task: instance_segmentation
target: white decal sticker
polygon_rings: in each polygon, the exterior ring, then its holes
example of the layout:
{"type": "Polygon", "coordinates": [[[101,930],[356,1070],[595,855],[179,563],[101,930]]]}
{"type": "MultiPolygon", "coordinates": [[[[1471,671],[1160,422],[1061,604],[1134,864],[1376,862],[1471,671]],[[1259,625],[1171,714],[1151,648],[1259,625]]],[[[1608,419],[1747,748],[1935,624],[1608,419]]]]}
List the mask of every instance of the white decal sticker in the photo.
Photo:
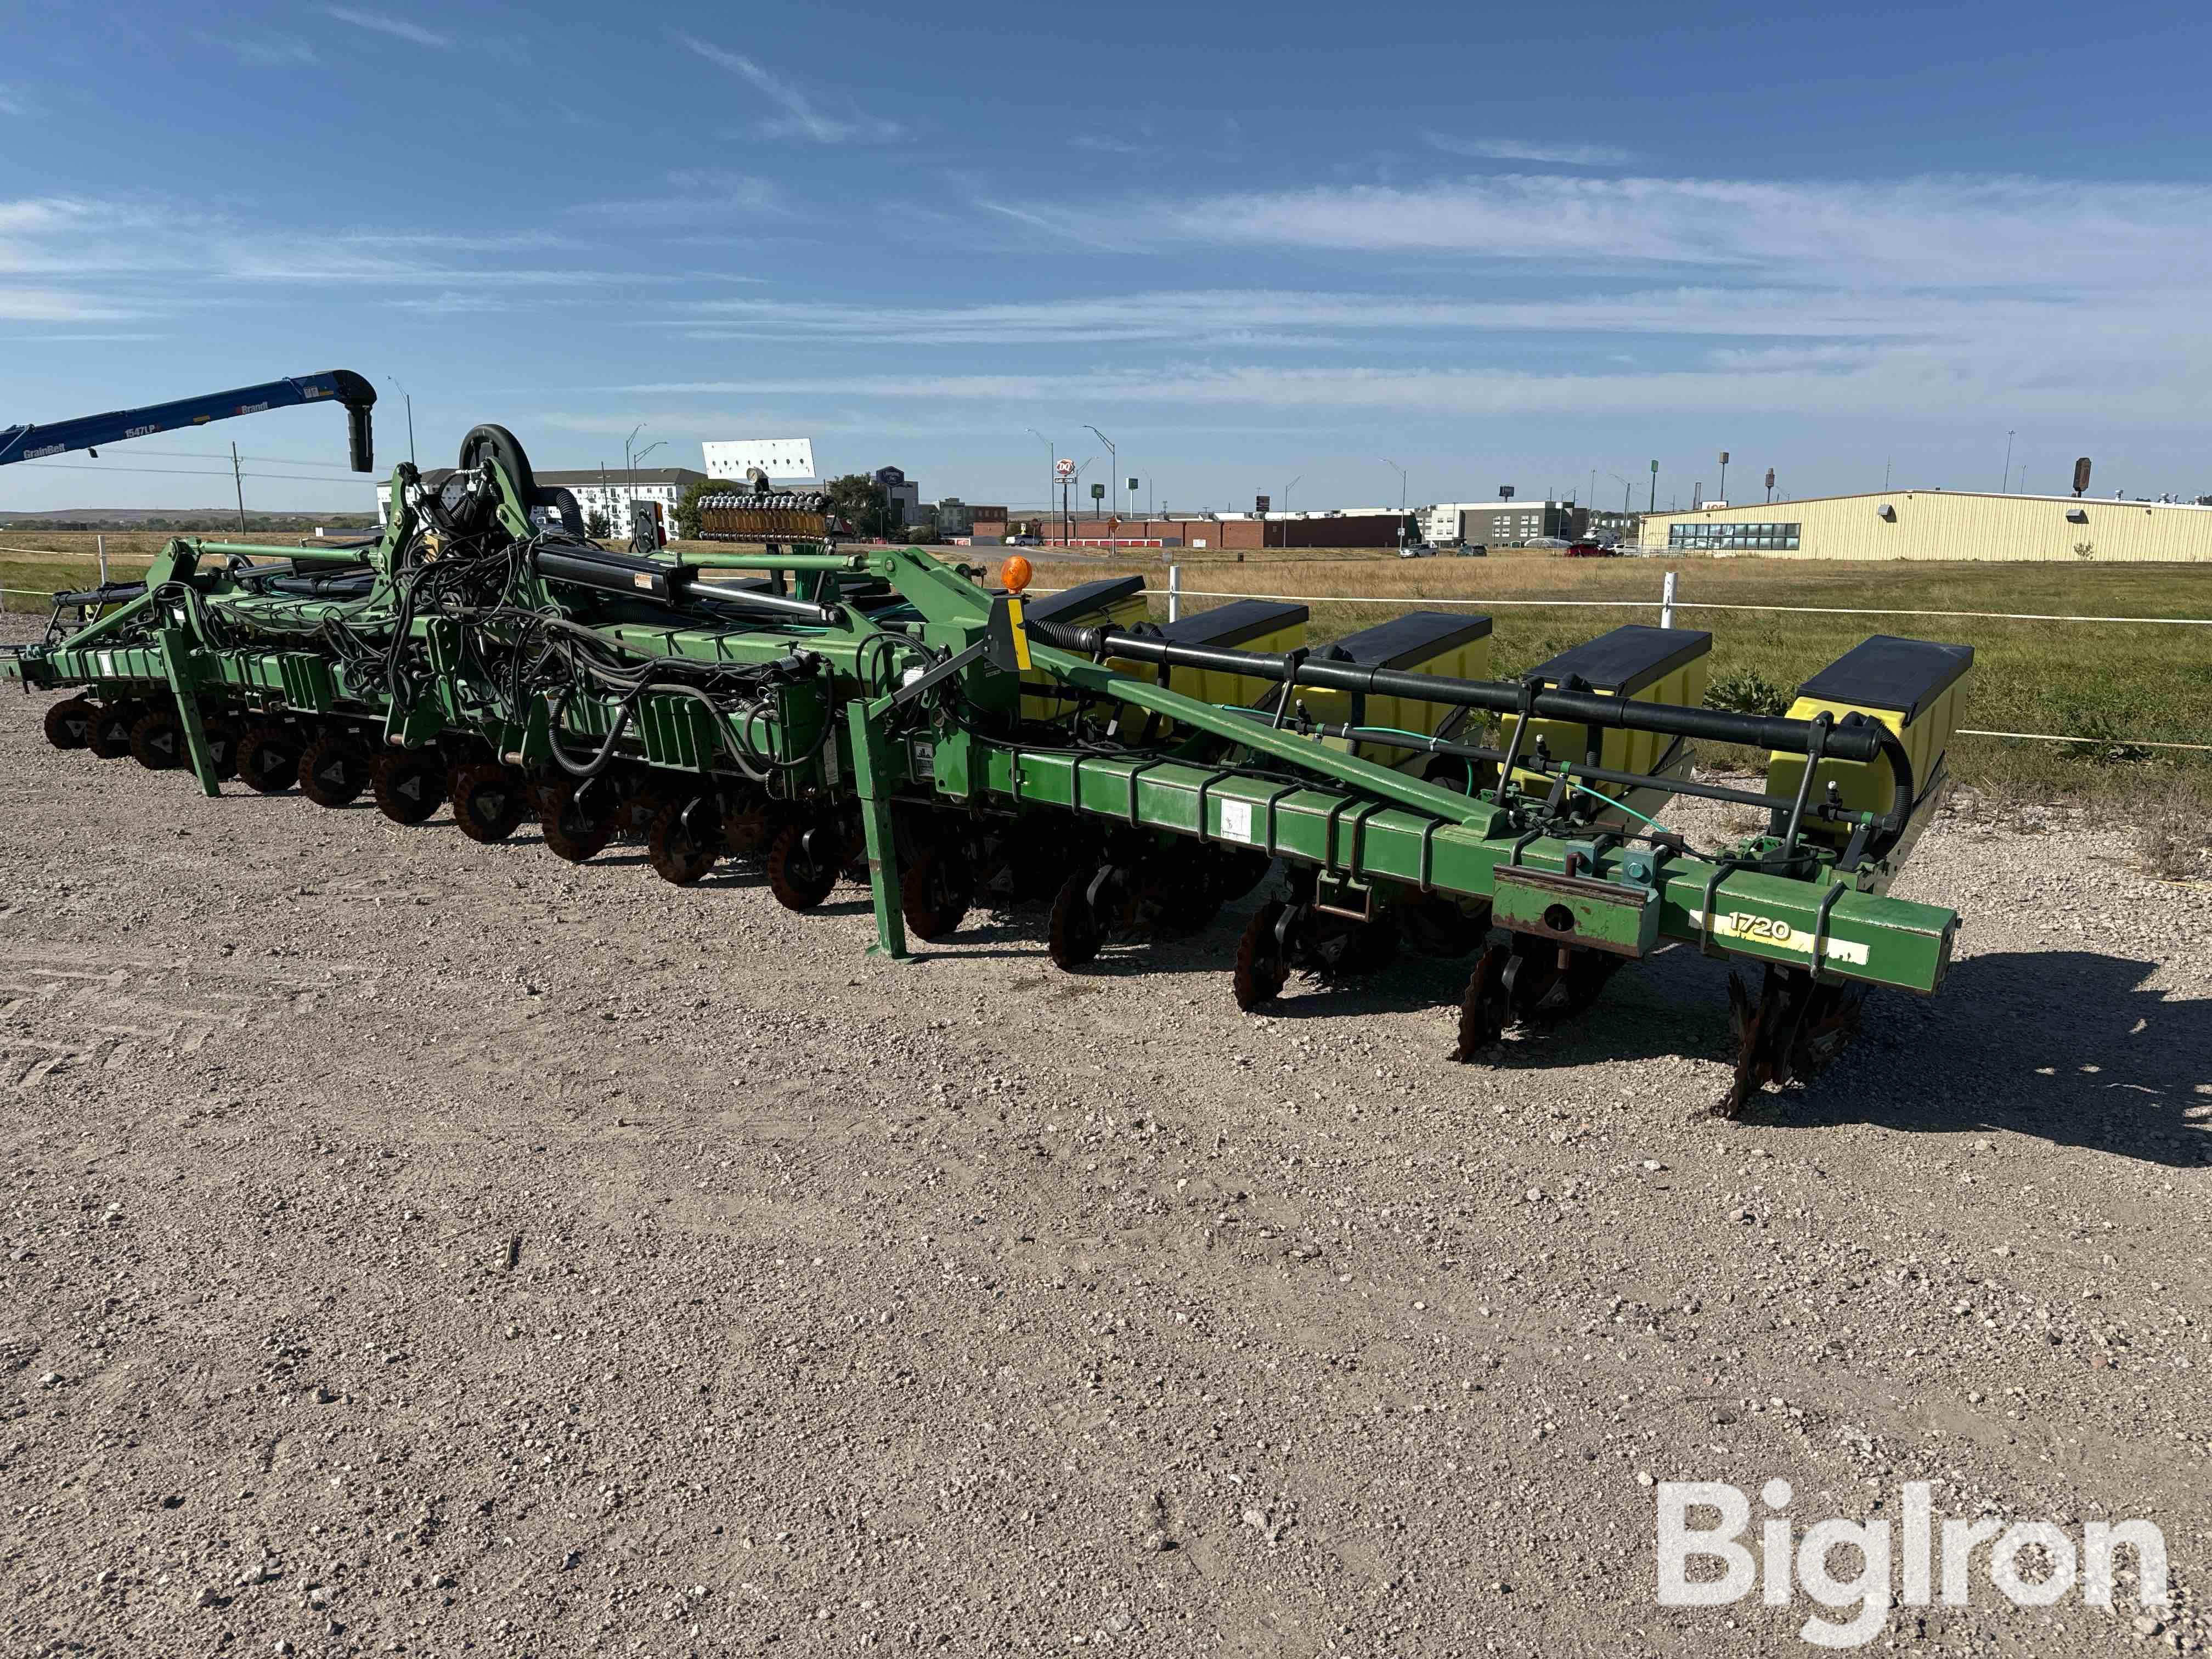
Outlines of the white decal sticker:
{"type": "Polygon", "coordinates": [[[1220,804],[1218,834],[1222,838],[1250,844],[1252,841],[1252,805],[1248,802],[1224,799],[1220,804]]]}
{"type": "MultiPolygon", "coordinates": [[[[1814,939],[1810,929],[1798,929],[1784,921],[1744,912],[1717,914],[1711,930],[1717,939],[1739,938],[1810,956],[1814,939]]],[[[1865,966],[1869,957],[1866,945],[1831,937],[1823,942],[1823,957],[1865,966]]],[[[1688,913],[1692,924],[1705,927],[1704,912],[1692,908],[1688,913]]]]}

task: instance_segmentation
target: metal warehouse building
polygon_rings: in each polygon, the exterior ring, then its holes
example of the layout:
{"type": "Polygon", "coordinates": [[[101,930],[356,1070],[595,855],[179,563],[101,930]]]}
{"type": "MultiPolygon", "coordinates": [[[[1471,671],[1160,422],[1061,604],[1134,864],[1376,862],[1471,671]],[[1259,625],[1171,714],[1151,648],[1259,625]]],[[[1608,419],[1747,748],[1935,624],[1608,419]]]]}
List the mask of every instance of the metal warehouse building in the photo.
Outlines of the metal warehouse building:
{"type": "Polygon", "coordinates": [[[2212,562],[2212,505],[1928,490],[1893,491],[1650,514],[1644,519],[1639,544],[1647,551],[1864,561],[1896,560],[2082,562],[2212,562]]]}

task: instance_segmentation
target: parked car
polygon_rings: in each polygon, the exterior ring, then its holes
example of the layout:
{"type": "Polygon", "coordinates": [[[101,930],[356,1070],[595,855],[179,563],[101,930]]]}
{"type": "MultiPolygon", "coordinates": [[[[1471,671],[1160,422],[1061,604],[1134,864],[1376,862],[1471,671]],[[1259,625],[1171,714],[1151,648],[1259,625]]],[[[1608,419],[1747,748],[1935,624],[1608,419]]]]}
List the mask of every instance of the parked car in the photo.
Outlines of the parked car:
{"type": "Polygon", "coordinates": [[[1455,556],[1470,557],[1485,557],[1487,554],[1486,545],[1480,544],[1462,543],[1451,550],[1455,556]]]}
{"type": "Polygon", "coordinates": [[[1436,556],[1438,550],[1432,545],[1415,543],[1401,545],[1398,556],[1403,559],[1425,558],[1436,556]]]}
{"type": "Polygon", "coordinates": [[[1621,556],[1619,546],[1586,539],[1575,542],[1567,545],[1564,556],[1567,557],[1617,557],[1621,556]]]}

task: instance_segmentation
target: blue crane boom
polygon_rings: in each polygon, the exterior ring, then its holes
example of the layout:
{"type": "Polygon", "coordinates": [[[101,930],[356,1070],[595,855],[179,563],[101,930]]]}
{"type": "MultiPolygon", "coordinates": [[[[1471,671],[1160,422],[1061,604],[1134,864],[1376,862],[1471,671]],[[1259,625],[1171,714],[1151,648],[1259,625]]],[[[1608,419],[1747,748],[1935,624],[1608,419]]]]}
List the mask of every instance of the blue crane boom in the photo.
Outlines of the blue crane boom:
{"type": "Polygon", "coordinates": [[[46,424],[0,428],[0,465],[280,408],[332,400],[344,406],[348,416],[349,460],[353,471],[366,472],[374,470],[371,410],[377,398],[373,384],[356,373],[340,369],[274,381],[131,410],[118,410],[46,424]]]}

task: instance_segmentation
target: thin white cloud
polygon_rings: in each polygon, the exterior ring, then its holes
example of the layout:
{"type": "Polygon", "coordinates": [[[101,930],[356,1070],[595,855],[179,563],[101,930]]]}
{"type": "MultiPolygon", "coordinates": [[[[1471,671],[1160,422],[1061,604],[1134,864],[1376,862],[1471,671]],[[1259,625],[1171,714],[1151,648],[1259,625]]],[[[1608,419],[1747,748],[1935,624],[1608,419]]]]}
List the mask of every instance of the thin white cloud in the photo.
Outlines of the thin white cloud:
{"type": "Polygon", "coordinates": [[[804,90],[746,56],[679,32],[673,37],[689,51],[747,82],[783,112],[755,124],[755,131],[765,137],[800,139],[823,144],[892,143],[905,137],[909,130],[902,122],[853,109],[842,114],[824,112],[804,90]]]}
{"type": "Polygon", "coordinates": [[[1547,145],[1512,139],[1464,138],[1431,131],[1424,135],[1426,143],[1440,152],[1478,159],[1585,167],[1611,167],[1626,164],[1633,159],[1631,152],[1616,147],[1599,144],[1547,145]]]}
{"type": "Polygon", "coordinates": [[[224,38],[218,41],[246,64],[258,67],[283,67],[318,64],[320,55],[310,43],[295,38],[278,35],[257,35],[224,38]]]}
{"type": "Polygon", "coordinates": [[[1071,147],[1103,154],[1128,156],[1148,155],[1158,153],[1158,146],[1129,139],[1117,135],[1101,133],[1082,133],[1070,137],[1067,141],[1071,147]]]}
{"type": "Polygon", "coordinates": [[[420,47],[441,50],[450,49],[455,42],[448,36],[433,31],[410,20],[383,12],[343,6],[325,6],[321,9],[329,17],[356,27],[383,34],[420,47]]]}
{"type": "Polygon", "coordinates": [[[1218,344],[1269,341],[1332,347],[1376,336],[1542,332],[1787,337],[1943,336],[1967,330],[2044,326],[2057,319],[2055,303],[1851,294],[1828,289],[1693,286],[1633,290],[1611,295],[1565,292],[1540,298],[1501,299],[1299,290],[1156,290],[1069,299],[937,307],[738,299],[699,302],[639,324],[700,337],[812,339],[948,346],[1169,343],[1218,344]]]}
{"type": "Polygon", "coordinates": [[[0,287],[0,320],[23,322],[100,322],[130,319],[145,314],[136,308],[64,289],[0,287]]]}
{"type": "Polygon", "coordinates": [[[27,93],[19,87],[0,83],[0,115],[29,118],[38,113],[38,107],[27,93]]]}
{"type": "Polygon", "coordinates": [[[634,225],[708,228],[722,227],[732,215],[741,221],[761,214],[783,214],[779,191],[772,181],[757,176],[714,169],[678,169],[666,174],[669,193],[651,197],[606,199],[574,204],[563,210],[567,214],[619,221],[634,225]]]}
{"type": "Polygon", "coordinates": [[[1293,248],[1334,255],[1427,254],[1503,267],[1519,265],[1620,272],[1669,265],[1733,272],[1758,280],[2016,293],[2076,285],[2110,289],[2205,265],[2212,249],[2212,185],[2045,179],[2014,176],[1934,176],[1890,181],[1793,181],[1509,174],[1405,187],[1367,185],[1141,200],[1089,209],[977,203],[1085,243],[1109,239],[1121,247],[1293,248]]]}

